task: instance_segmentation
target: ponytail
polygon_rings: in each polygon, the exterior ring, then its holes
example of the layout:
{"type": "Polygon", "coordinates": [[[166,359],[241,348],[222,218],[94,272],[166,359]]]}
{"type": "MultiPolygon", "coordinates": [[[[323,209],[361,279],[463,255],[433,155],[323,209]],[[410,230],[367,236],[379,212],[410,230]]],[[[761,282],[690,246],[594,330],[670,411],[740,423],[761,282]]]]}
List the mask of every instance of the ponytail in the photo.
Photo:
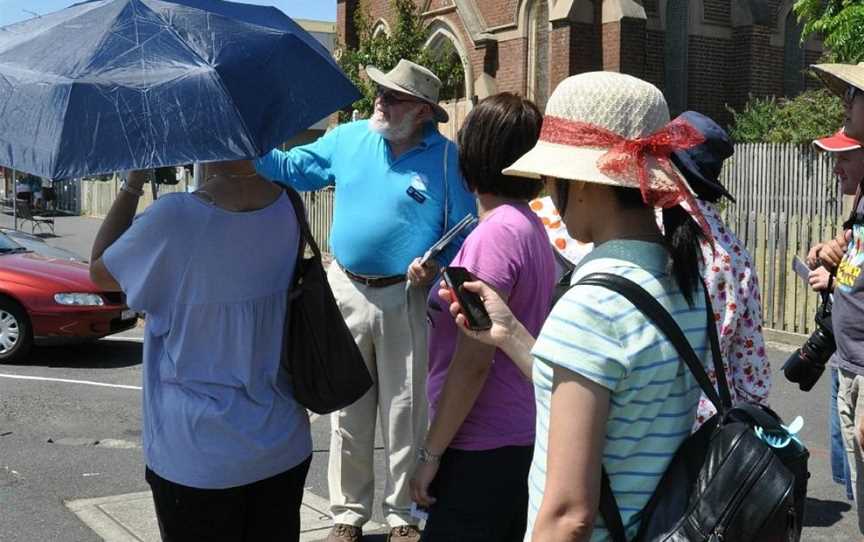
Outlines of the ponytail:
{"type": "Polygon", "coordinates": [[[702,255],[700,241],[705,237],[703,231],[689,213],[679,205],[663,210],[664,237],[672,259],[672,272],[682,293],[690,306],[693,307],[693,296],[701,279],[699,262],[702,255]]]}

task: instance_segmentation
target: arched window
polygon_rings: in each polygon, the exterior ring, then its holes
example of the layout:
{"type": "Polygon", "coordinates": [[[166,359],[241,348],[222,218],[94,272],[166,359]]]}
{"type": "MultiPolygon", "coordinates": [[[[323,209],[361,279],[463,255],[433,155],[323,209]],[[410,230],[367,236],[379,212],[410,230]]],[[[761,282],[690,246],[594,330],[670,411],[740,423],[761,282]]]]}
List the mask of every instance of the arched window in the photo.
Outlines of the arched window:
{"type": "Polygon", "coordinates": [[[391,34],[389,25],[385,19],[379,19],[375,24],[373,28],[372,35],[373,38],[388,36],[391,34]]]}
{"type": "Polygon", "coordinates": [[[688,27],[689,18],[688,7],[689,0],[668,0],[666,6],[665,48],[664,52],[665,64],[665,92],[671,115],[676,116],[687,109],[688,41],[689,36],[688,27]]]}
{"type": "Polygon", "coordinates": [[[784,95],[793,97],[803,92],[805,85],[804,73],[805,63],[805,53],[803,44],[801,43],[802,27],[791,8],[785,20],[784,60],[783,64],[784,68],[784,95]]]}
{"type": "Polygon", "coordinates": [[[466,75],[462,57],[454,44],[452,35],[448,32],[440,31],[435,31],[426,46],[426,54],[431,61],[426,64],[432,67],[434,72],[438,75],[442,82],[442,87],[439,98],[442,101],[462,99],[466,97],[466,75]]]}
{"type": "Polygon", "coordinates": [[[550,93],[549,64],[549,11],[548,0],[536,0],[530,5],[527,18],[528,42],[527,69],[527,94],[529,99],[533,100],[543,112],[550,93]]]}

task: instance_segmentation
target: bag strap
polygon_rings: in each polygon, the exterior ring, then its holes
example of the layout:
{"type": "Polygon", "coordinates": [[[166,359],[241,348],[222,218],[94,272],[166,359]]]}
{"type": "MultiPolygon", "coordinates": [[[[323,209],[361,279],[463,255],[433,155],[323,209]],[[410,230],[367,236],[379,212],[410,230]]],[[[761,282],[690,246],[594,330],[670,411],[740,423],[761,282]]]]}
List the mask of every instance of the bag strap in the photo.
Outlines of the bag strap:
{"type": "Polygon", "coordinates": [[[627,542],[626,533],[617,503],[612,492],[610,480],[607,472],[605,468],[601,468],[601,489],[599,505],[599,509],[605,521],[606,527],[609,532],[613,542],[627,542]]]}
{"type": "MultiPolygon", "coordinates": [[[[721,404],[727,410],[733,408],[729,384],[726,379],[725,367],[720,347],[717,326],[714,316],[712,303],[707,285],[703,282],[703,290],[705,301],[707,317],[707,329],[712,353],[712,357],[715,374],[715,378],[721,404]]],[[[713,403],[718,413],[723,413],[725,410],[718,407],[717,403],[713,403]]]]}
{"type": "Polygon", "coordinates": [[[726,396],[722,398],[712,384],[702,364],[680,328],[674,319],[660,303],[635,282],[620,276],[608,273],[592,273],[578,281],[577,285],[591,285],[603,287],[618,293],[627,299],[661,330],[672,343],[680,357],[688,367],[705,394],[721,414],[731,407],[731,400],[725,378],[722,359],[720,358],[719,343],[710,300],[706,299],[708,318],[708,332],[715,364],[715,370],[720,367],[717,375],[718,385],[726,391],[721,393],[726,396]]]}
{"type": "Polygon", "coordinates": [[[311,249],[316,259],[321,260],[321,252],[311,232],[306,216],[305,206],[299,193],[293,188],[286,185],[281,185],[291,201],[300,229],[300,237],[298,245],[298,253],[295,265],[295,274],[291,291],[292,293],[302,277],[302,262],[305,252],[305,248],[307,244],[311,249]]]}
{"type": "MultiPolygon", "coordinates": [[[[706,300],[707,326],[720,394],[714,388],[701,362],[681,329],[666,309],[640,286],[634,282],[621,276],[608,273],[592,273],[578,281],[577,285],[588,285],[599,286],[616,292],[625,297],[663,332],[672,343],[681,358],[686,364],[704,392],[722,415],[731,407],[731,399],[725,378],[716,327],[709,295],[704,287],[706,300]]],[[[600,511],[614,542],[626,542],[626,533],[606,469],[602,467],[601,480],[600,511]]]]}

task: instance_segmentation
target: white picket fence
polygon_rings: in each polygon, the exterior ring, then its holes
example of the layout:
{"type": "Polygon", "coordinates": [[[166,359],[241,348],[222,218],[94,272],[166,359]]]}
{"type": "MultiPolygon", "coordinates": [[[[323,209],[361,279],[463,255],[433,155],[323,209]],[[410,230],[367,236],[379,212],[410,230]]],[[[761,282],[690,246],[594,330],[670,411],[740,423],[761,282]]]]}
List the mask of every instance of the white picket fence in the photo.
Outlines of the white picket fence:
{"type": "Polygon", "coordinates": [[[722,179],[724,184],[736,198],[736,202],[724,206],[723,214],[729,228],[739,236],[753,256],[761,283],[764,327],[785,332],[808,334],[814,329],[813,316],[819,299],[791,269],[792,260],[796,255],[803,259],[813,244],[835,236],[845,218],[844,198],[840,195],[833,171],[833,161],[830,155],[816,151],[813,147],[784,144],[741,144],[735,146],[735,155],[725,164],[722,179]]]}

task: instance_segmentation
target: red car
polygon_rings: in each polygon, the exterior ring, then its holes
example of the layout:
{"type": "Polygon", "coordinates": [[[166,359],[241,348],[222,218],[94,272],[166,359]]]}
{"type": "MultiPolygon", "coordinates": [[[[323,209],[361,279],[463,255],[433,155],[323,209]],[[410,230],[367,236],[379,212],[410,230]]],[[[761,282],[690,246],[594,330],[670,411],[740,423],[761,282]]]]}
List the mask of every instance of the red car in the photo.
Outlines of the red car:
{"type": "Polygon", "coordinates": [[[104,292],[90,281],[88,267],[85,263],[39,255],[18,244],[0,232],[0,362],[15,361],[25,356],[33,344],[50,344],[95,339],[135,327],[138,315],[127,308],[122,292],[104,292]]]}

